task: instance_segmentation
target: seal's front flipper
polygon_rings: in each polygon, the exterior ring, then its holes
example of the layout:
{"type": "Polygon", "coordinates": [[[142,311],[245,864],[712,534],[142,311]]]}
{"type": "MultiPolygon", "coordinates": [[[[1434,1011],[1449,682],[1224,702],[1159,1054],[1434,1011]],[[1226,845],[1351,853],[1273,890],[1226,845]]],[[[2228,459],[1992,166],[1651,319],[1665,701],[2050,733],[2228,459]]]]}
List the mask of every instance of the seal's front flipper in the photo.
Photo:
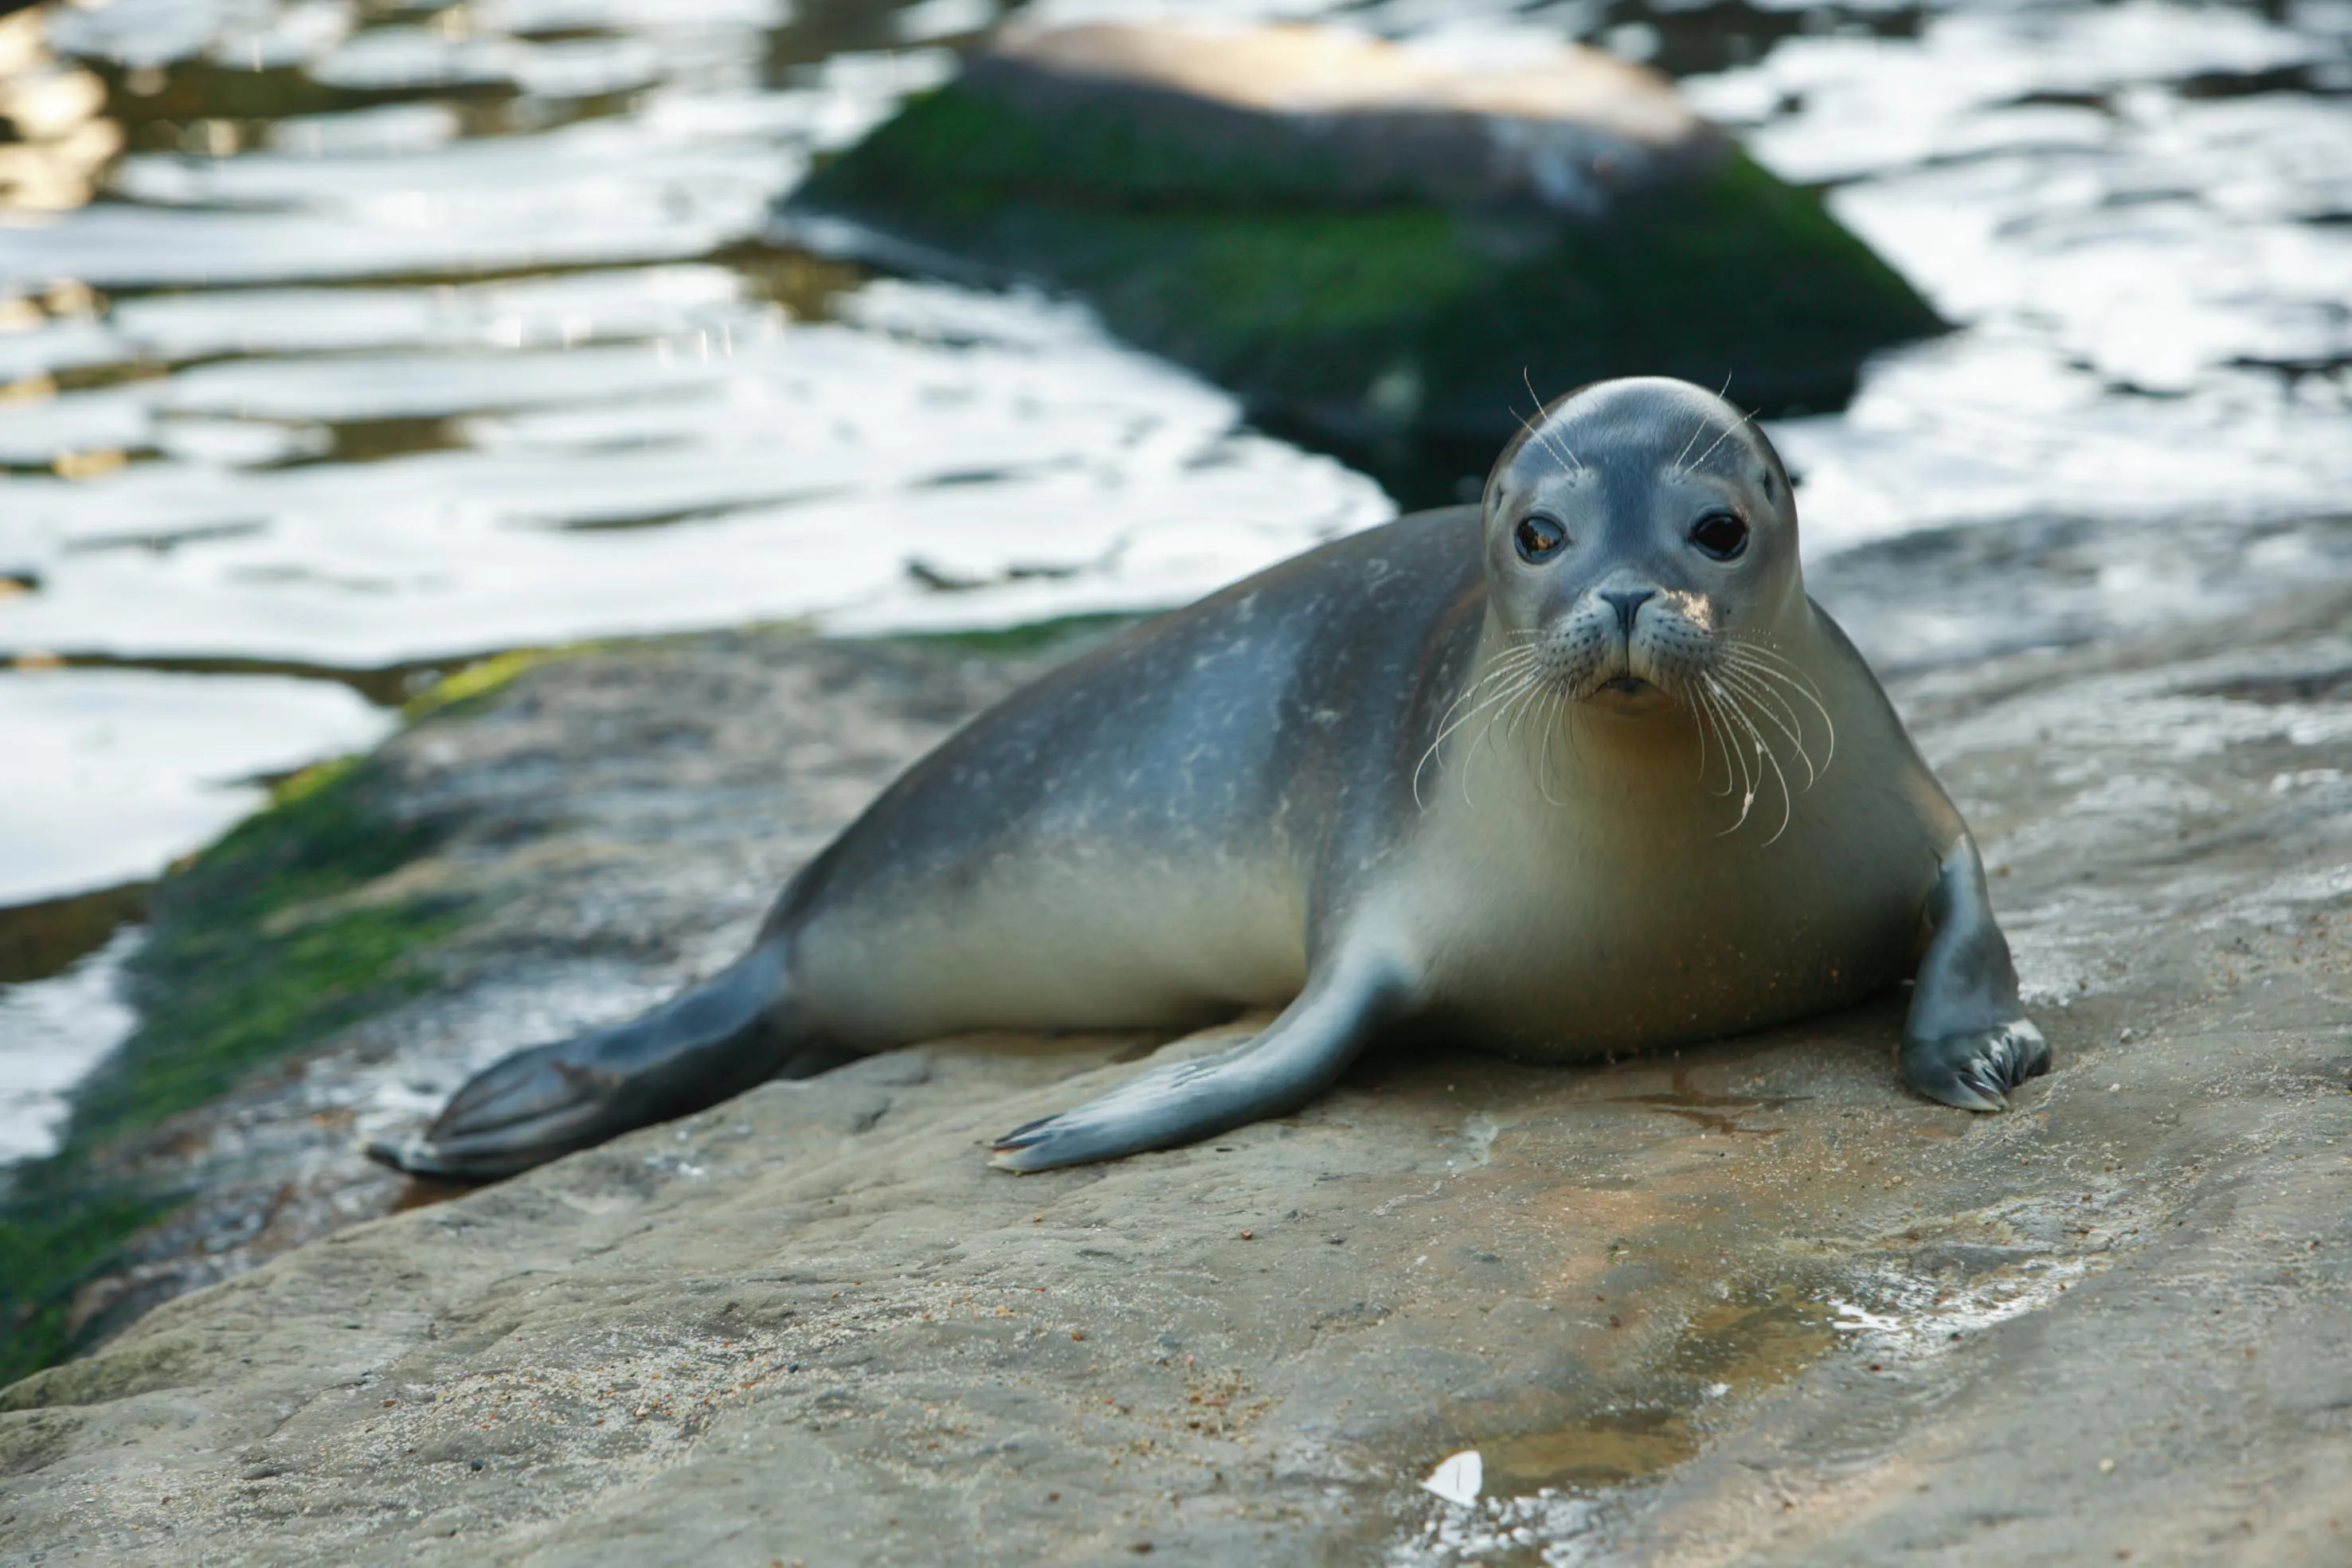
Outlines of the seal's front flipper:
{"type": "Polygon", "coordinates": [[[1007,1170],[1029,1172],[1181,1145],[1297,1108],[1329,1086],[1377,1031],[1403,1012],[1409,990],[1393,973],[1366,965],[1316,981],[1260,1035],[1234,1050],[1155,1069],[1072,1111],[1024,1124],[992,1144],[993,1164],[1007,1170]]]}
{"type": "Polygon", "coordinates": [[[2002,1109],[2007,1091],[2048,1070],[2052,1055],[2042,1035],[2024,1012],[2010,950],[1992,914],[1980,860],[1972,840],[1964,833],[1946,859],[1926,907],[1932,937],[1918,968],[1901,1053],[1903,1074],[1915,1090],[1948,1104],[1982,1112],[2002,1109]]]}
{"type": "Polygon", "coordinates": [[[368,1145],[369,1156],[407,1173],[456,1180],[488,1180],[507,1176],[634,1128],[698,1111],[776,1075],[799,1054],[781,1016],[784,967],[780,942],[771,938],[719,974],[630,1022],[513,1053],[481,1071],[460,1089],[421,1138],[368,1145]]]}

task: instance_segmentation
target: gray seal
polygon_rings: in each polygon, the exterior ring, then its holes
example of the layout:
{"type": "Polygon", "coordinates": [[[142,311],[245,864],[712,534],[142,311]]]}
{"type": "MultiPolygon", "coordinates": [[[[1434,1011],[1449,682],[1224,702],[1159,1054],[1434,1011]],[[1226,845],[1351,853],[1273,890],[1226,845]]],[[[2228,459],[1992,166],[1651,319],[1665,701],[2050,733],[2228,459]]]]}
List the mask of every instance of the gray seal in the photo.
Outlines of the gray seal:
{"type": "Polygon", "coordinates": [[[466,1084],[420,1138],[370,1150],[401,1169],[444,1177],[492,1178],[719,1101],[774,1075],[804,1076],[858,1055],[971,1030],[1178,1030],[1261,1006],[1283,1010],[1240,1048],[1147,1071],[1096,1101],[1013,1130],[993,1144],[995,1164],[1024,1172],[1178,1145],[1295,1109],[1322,1092],[1371,1040],[1407,1033],[1422,1051],[1475,1045],[1540,1061],[1573,1061],[1722,1036],[1834,1009],[1915,977],[1899,1064],[1911,1086],[1945,1104],[1988,1112],[2049,1061],[1991,909],[1977,847],[1861,656],[1803,589],[1790,483],[1769,442],[1729,403],[1687,382],[1645,378],[1594,384],[1554,403],[1496,460],[1480,505],[1416,514],[1318,548],[1122,636],[1014,694],[919,760],[787,885],[747,955],[639,1019],[511,1054],[466,1084]]]}

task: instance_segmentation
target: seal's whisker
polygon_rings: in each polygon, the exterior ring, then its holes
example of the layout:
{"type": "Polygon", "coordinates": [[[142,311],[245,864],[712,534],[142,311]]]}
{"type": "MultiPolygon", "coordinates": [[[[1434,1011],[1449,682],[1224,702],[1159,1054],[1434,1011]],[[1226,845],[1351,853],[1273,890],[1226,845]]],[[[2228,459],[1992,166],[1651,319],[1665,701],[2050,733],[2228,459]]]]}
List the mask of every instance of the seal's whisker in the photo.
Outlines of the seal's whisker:
{"type": "Polygon", "coordinates": [[[1735,694],[1718,685],[1714,689],[1730,723],[1736,727],[1736,733],[1745,738],[1740,749],[1744,770],[1751,759],[1756,765],[1745,789],[1741,821],[1743,825],[1758,800],[1761,798],[1766,779],[1763,764],[1767,749],[1760,736],[1735,694]]]}
{"type": "Polygon", "coordinates": [[[1718,684],[1715,688],[1725,699],[1731,715],[1748,735],[1760,763],[1769,768],[1781,790],[1784,805],[1783,821],[1766,841],[1768,845],[1776,841],[1786,831],[1793,815],[1793,792],[1774,750],[1736,692],[1718,684]]]}
{"type": "MultiPolygon", "coordinates": [[[[1754,701],[1766,706],[1767,711],[1805,758],[1809,768],[1813,768],[1804,737],[1806,716],[1790,699],[1790,694],[1809,703],[1814,700],[1800,688],[1792,688],[1785,682],[1775,684],[1769,672],[1741,660],[1727,659],[1717,671],[1726,681],[1738,683],[1754,701]]],[[[1828,737],[1833,747],[1834,735],[1832,727],[1828,737]]],[[[1820,766],[1825,770],[1827,758],[1820,766]]]]}
{"type": "MultiPolygon", "coordinates": [[[[1579,473],[1583,467],[1575,458],[1573,454],[1557,445],[1537,426],[1513,410],[1514,417],[1517,419],[1529,441],[1557,460],[1563,455],[1579,473]]],[[[1541,418],[1541,409],[1538,403],[1538,417],[1541,418]]]]}
{"type": "Polygon", "coordinates": [[[1508,699],[1516,688],[1507,687],[1488,694],[1475,704],[1445,724],[1425,750],[1415,768],[1412,782],[1416,804],[1425,810],[1427,806],[1420,792],[1421,776],[1430,762],[1436,758],[1448,738],[1487,709],[1508,699]]]}
{"type": "Polygon", "coordinates": [[[1530,664],[1520,667],[1504,700],[1493,710],[1480,741],[1493,750],[1496,728],[1501,727],[1506,740],[1515,736],[1521,714],[1549,678],[1539,666],[1530,664]]]}
{"type": "Polygon", "coordinates": [[[1810,789],[1819,776],[1803,740],[1801,721],[1796,710],[1777,692],[1744,672],[1727,664],[1715,673],[1717,678],[1748,700],[1760,712],[1765,719],[1790,739],[1807,773],[1806,789],[1810,789]]]}
{"type": "Polygon", "coordinates": [[[1738,759],[1741,791],[1740,810],[1737,820],[1718,836],[1727,836],[1743,826],[1752,809],[1756,794],[1756,777],[1751,768],[1746,748],[1737,744],[1737,734],[1727,710],[1727,703],[1721,690],[1709,683],[1706,688],[1706,700],[1721,728],[1727,755],[1738,759]]]}
{"type": "Polygon", "coordinates": [[[1707,774],[1709,751],[1707,732],[1700,715],[1700,710],[1696,703],[1689,703],[1694,718],[1694,728],[1697,740],[1697,766],[1693,781],[1703,788],[1707,774]]]}
{"type": "Polygon", "coordinates": [[[1727,836],[1742,827],[1749,815],[1755,797],[1754,779],[1746,749],[1738,743],[1737,733],[1718,695],[1710,692],[1709,701],[1727,740],[1729,754],[1738,763],[1740,799],[1738,813],[1735,820],[1719,836],[1727,836]]]}
{"type": "Polygon", "coordinates": [[[1544,767],[1539,778],[1539,788],[1548,802],[1556,806],[1565,806],[1565,802],[1554,797],[1549,787],[1549,775],[1554,749],[1558,743],[1570,696],[1565,687],[1555,684],[1551,694],[1544,728],[1544,767]]]}
{"type": "MultiPolygon", "coordinates": [[[[1497,726],[1505,727],[1507,737],[1516,727],[1516,714],[1534,699],[1544,683],[1540,674],[1529,673],[1505,694],[1500,705],[1488,716],[1477,744],[1494,750],[1495,734],[1497,726]]],[[[1475,806],[1469,789],[1470,762],[1465,758],[1460,779],[1465,805],[1475,806]]]]}
{"type": "Polygon", "coordinates": [[[1720,645],[1721,656],[1739,659],[1763,669],[1768,669],[1818,695],[1818,685],[1801,664],[1766,643],[1738,633],[1725,635],[1720,645]]]}
{"type": "Polygon", "coordinates": [[[1723,736],[1710,704],[1703,688],[1692,686],[1687,693],[1693,711],[1700,719],[1702,769],[1698,781],[1701,788],[1707,788],[1705,760],[1707,737],[1712,734],[1724,754],[1727,783],[1719,789],[1709,789],[1709,792],[1719,797],[1727,796],[1736,784],[1728,742],[1723,736]]]}
{"type": "Polygon", "coordinates": [[[1504,727],[1506,739],[1516,741],[1522,727],[1550,682],[1540,674],[1535,674],[1521,685],[1519,694],[1527,700],[1512,705],[1497,716],[1496,722],[1504,727]]]}
{"type": "Polygon", "coordinates": [[[1781,672],[1818,695],[1819,688],[1803,667],[1767,642],[1749,634],[1731,633],[1723,640],[1726,653],[1751,658],[1781,672]]]}
{"type": "MultiPolygon", "coordinates": [[[[1706,416],[1703,413],[1671,466],[1677,472],[1686,472],[1682,465],[1682,459],[1688,452],[1699,434],[1703,434],[1706,422],[1706,416]]],[[[1719,401],[1727,393],[1732,372],[1727,371],[1722,387],[1717,395],[1719,401]]]]}
{"type": "Polygon", "coordinates": [[[1821,716],[1827,737],[1825,755],[1820,766],[1825,771],[1834,758],[1836,747],[1836,730],[1834,722],[1816,685],[1800,670],[1781,670],[1750,659],[1747,656],[1758,651],[1753,645],[1735,643],[1727,649],[1726,663],[1740,669],[1751,675],[1777,682],[1790,689],[1821,716]]]}
{"type": "MultiPolygon", "coordinates": [[[[1556,456],[1564,456],[1569,464],[1579,473],[1583,472],[1583,466],[1555,429],[1544,435],[1538,437],[1547,450],[1556,456]]],[[[1545,402],[1535,391],[1528,369],[1523,365],[1522,373],[1523,382],[1535,404],[1538,420],[1544,419],[1545,402]]]]}
{"type": "Polygon", "coordinates": [[[1748,746],[1743,737],[1745,733],[1727,691],[1710,681],[1708,686],[1710,696],[1734,741],[1734,749],[1741,763],[1742,789],[1739,814],[1731,826],[1721,836],[1727,836],[1743,827],[1750,813],[1756,798],[1758,778],[1751,772],[1748,746]]]}
{"type": "Polygon", "coordinates": [[[1741,785],[1734,771],[1738,757],[1738,748],[1736,738],[1718,704],[1709,697],[1708,714],[1715,729],[1717,742],[1725,756],[1726,780],[1722,789],[1713,791],[1719,797],[1727,798],[1741,785]]]}
{"type": "Polygon", "coordinates": [[[1508,698],[1514,689],[1507,685],[1503,690],[1480,695],[1486,687],[1527,673],[1534,662],[1533,650],[1507,650],[1494,660],[1490,668],[1466,685],[1441,718],[1438,733],[1417,762],[1412,781],[1416,806],[1427,809],[1421,793],[1421,779],[1423,772],[1449,737],[1487,707],[1508,698]]]}
{"type": "Polygon", "coordinates": [[[1714,443],[1695,460],[1682,471],[1687,473],[1703,465],[1724,440],[1754,419],[1754,414],[1751,411],[1720,433],[1714,443]]]}

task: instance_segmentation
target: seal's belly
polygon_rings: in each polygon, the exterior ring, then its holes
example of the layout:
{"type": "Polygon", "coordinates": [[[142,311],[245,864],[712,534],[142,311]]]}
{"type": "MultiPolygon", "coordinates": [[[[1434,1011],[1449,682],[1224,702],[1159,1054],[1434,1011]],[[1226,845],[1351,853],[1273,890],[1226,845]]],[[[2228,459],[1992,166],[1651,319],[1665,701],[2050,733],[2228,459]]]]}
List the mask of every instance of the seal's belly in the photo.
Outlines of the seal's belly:
{"type": "Polygon", "coordinates": [[[1487,877],[1475,897],[1447,909],[1424,906],[1423,917],[1440,925],[1432,980],[1441,1007],[1473,1022],[1505,1051],[1536,1060],[1569,1060],[1719,1037],[1826,1010],[1861,998],[1909,974],[1936,863],[1923,824],[1895,821],[1882,833],[1848,822],[1837,833],[1793,834],[1770,846],[1689,837],[1665,845],[1632,837],[1583,843],[1557,859],[1528,854],[1487,877]]]}
{"type": "Polygon", "coordinates": [[[1156,854],[1134,846],[1064,844],[1056,855],[998,856],[963,881],[859,890],[803,928],[793,965],[802,993],[832,1031],[859,1040],[908,1040],[987,1029],[1055,1030],[1183,1026],[1252,1006],[1279,1005],[1302,988],[1306,973],[1303,888],[1282,866],[1237,853],[1156,854]]]}
{"type": "Polygon", "coordinates": [[[1447,997],[1474,998],[1459,1009],[1508,1053],[1534,1060],[1571,1060],[1720,1037],[1823,1011],[1858,1000],[1908,973],[1918,906],[1890,900],[1853,918],[1818,921],[1804,930],[1715,917],[1592,931],[1547,950],[1541,964],[1487,973],[1447,988],[1447,997]]]}

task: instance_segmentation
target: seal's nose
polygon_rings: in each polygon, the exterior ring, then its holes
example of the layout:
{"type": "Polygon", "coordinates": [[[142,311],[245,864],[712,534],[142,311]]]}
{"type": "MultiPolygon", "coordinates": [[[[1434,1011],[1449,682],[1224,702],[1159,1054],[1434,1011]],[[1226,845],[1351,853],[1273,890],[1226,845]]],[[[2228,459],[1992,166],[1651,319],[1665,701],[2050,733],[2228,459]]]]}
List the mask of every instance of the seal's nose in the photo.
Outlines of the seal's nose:
{"type": "Polygon", "coordinates": [[[1633,633],[1638,611],[1642,605],[1656,596],[1656,591],[1652,589],[1626,591],[1602,591],[1595,595],[1614,608],[1623,635],[1630,640],[1633,633]]]}

